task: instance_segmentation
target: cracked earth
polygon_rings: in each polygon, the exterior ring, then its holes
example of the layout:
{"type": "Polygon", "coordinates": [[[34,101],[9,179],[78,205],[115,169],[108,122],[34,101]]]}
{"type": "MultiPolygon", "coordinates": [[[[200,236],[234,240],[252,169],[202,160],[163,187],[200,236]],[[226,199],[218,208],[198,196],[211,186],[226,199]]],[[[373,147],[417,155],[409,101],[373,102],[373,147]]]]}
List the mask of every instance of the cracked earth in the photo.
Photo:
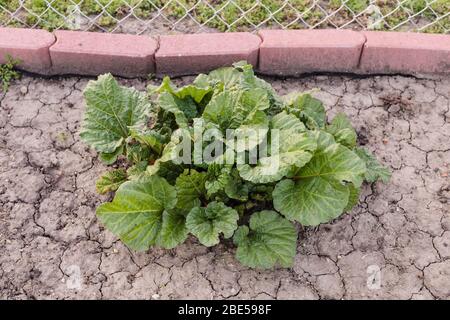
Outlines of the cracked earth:
{"type": "MultiPolygon", "coordinates": [[[[297,254],[293,268],[268,271],[256,271],[240,266],[234,258],[234,249],[228,243],[207,249],[192,238],[174,250],[152,249],[144,253],[132,252],[100,225],[95,216],[95,207],[109,198],[95,194],[95,180],[106,168],[97,158],[96,154],[79,140],[78,132],[84,108],[82,91],[88,82],[87,78],[60,78],[46,79],[24,76],[0,100],[0,299],[74,299],[125,298],[154,299],[195,298],[326,299],[450,299],[450,77],[431,80],[397,76],[381,76],[355,79],[341,76],[312,76],[300,79],[267,79],[281,95],[294,90],[320,89],[313,94],[323,101],[332,116],[341,110],[350,116],[358,132],[359,143],[372,150],[379,160],[393,170],[390,184],[365,185],[359,204],[352,212],[317,228],[300,229],[297,254]]],[[[146,83],[136,80],[121,80],[124,84],[144,89],[146,83]]],[[[177,82],[192,81],[191,77],[184,77],[177,82]]]]}

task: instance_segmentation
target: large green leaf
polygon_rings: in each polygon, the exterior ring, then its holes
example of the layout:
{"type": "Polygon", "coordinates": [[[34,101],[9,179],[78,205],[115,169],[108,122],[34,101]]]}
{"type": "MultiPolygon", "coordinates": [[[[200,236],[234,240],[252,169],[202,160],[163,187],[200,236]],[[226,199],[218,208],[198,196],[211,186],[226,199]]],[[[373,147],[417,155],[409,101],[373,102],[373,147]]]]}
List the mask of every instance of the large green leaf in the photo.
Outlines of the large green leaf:
{"type": "Polygon", "coordinates": [[[304,124],[295,116],[291,114],[289,114],[285,111],[283,111],[273,116],[271,120],[271,128],[285,131],[286,130],[297,133],[306,131],[306,128],[304,124]]]}
{"type": "Polygon", "coordinates": [[[336,141],[350,148],[352,148],[356,145],[356,141],[357,137],[356,132],[353,128],[350,121],[344,113],[338,113],[333,119],[330,125],[326,125],[326,131],[333,135],[336,141]]]}
{"type": "Polygon", "coordinates": [[[83,141],[100,152],[110,154],[114,153],[122,145],[129,134],[129,126],[145,123],[151,110],[151,106],[145,95],[133,89],[120,86],[110,73],[99,77],[97,81],[90,81],[85,89],[84,94],[86,105],[86,109],[81,131],[80,136],[83,141]]]}
{"type": "Polygon", "coordinates": [[[237,93],[229,91],[224,91],[213,96],[213,97],[203,111],[202,118],[206,120],[206,121],[210,121],[218,125],[223,130],[229,128],[233,114],[234,107],[238,100],[239,96],[237,93]]]}
{"type": "Polygon", "coordinates": [[[342,214],[349,200],[349,191],[347,187],[335,180],[322,177],[316,177],[295,181],[287,179],[279,182],[276,186],[273,192],[273,200],[274,208],[290,220],[295,220],[306,226],[315,226],[330,221],[342,214]]]}
{"type": "Polygon", "coordinates": [[[336,143],[329,146],[321,152],[317,152],[310,162],[302,168],[296,173],[297,178],[305,179],[310,178],[320,177],[328,179],[334,179],[341,182],[352,182],[357,188],[361,185],[363,180],[362,176],[366,173],[366,165],[353,151],[342,145],[336,143]]]}
{"type": "Polygon", "coordinates": [[[199,75],[194,82],[195,83],[202,86],[207,86],[207,85],[216,87],[220,91],[244,91],[254,89],[262,89],[266,94],[272,106],[271,110],[267,109],[267,113],[271,115],[274,110],[281,108],[282,102],[271,85],[262,79],[256,77],[253,70],[253,66],[245,61],[241,61],[233,64],[233,67],[228,67],[215,70],[208,75],[199,75]]]}
{"type": "Polygon", "coordinates": [[[240,71],[235,68],[231,67],[224,67],[226,68],[221,68],[210,72],[207,77],[207,81],[211,84],[215,84],[220,83],[223,88],[229,90],[238,89],[241,85],[243,79],[243,75],[240,71]]]}
{"type": "Polygon", "coordinates": [[[281,106],[282,102],[270,84],[262,79],[256,77],[253,70],[253,66],[245,61],[241,61],[233,64],[234,68],[242,72],[240,86],[245,89],[256,89],[254,88],[262,89],[265,91],[269,99],[273,109],[277,109],[278,105],[281,106]]]}
{"type": "Polygon", "coordinates": [[[321,153],[325,151],[325,149],[336,143],[335,139],[334,139],[333,135],[322,130],[317,130],[313,131],[309,131],[314,138],[317,144],[316,153],[321,153]]]}
{"type": "Polygon", "coordinates": [[[200,206],[200,198],[206,195],[205,183],[207,179],[207,174],[204,172],[198,172],[193,169],[186,169],[176,180],[176,186],[178,198],[177,207],[188,211],[192,208],[200,206]]]}
{"type": "Polygon", "coordinates": [[[233,111],[230,126],[231,129],[236,129],[235,133],[237,141],[236,148],[236,152],[242,152],[247,150],[251,150],[261,143],[266,137],[269,127],[269,119],[264,110],[266,110],[270,105],[267,94],[264,90],[257,88],[243,91],[238,101],[235,105],[233,111]]]}
{"type": "Polygon", "coordinates": [[[324,128],[326,121],[326,115],[324,107],[321,101],[317,99],[312,97],[310,93],[302,93],[294,92],[282,97],[285,102],[285,110],[290,113],[294,114],[301,119],[311,129],[315,129],[324,128]]]}
{"type": "Polygon", "coordinates": [[[284,267],[289,267],[293,265],[293,260],[296,252],[297,238],[297,233],[295,228],[292,223],[282,217],[274,211],[261,211],[253,214],[250,219],[249,226],[240,226],[236,232],[233,239],[235,243],[238,247],[236,251],[236,258],[244,265],[249,267],[266,269],[274,267],[277,263],[284,267]]]}
{"type": "Polygon", "coordinates": [[[342,145],[334,143],[324,148],[324,144],[330,143],[326,135],[319,135],[321,151],[317,152],[310,162],[296,172],[295,181],[290,180],[286,180],[279,182],[274,190],[273,194],[274,208],[289,219],[298,221],[304,225],[317,225],[331,220],[342,214],[349,201],[349,188],[343,183],[351,182],[358,188],[362,182],[362,176],[366,170],[364,162],[353,152],[342,145]]]}
{"type": "Polygon", "coordinates": [[[263,111],[269,108],[270,106],[269,100],[266,91],[262,89],[257,88],[255,89],[251,89],[240,92],[237,102],[234,106],[233,111],[231,117],[231,122],[229,126],[230,129],[238,128],[243,125],[263,124],[268,122],[266,119],[265,113],[263,111]]]}
{"type": "Polygon", "coordinates": [[[215,201],[208,204],[207,208],[200,207],[196,207],[191,210],[187,216],[186,221],[186,225],[189,231],[198,238],[201,243],[206,246],[212,246],[219,243],[219,234],[222,232],[225,238],[230,238],[233,234],[237,227],[237,221],[239,218],[237,211],[220,202],[215,202],[215,201]]]}
{"type": "Polygon", "coordinates": [[[110,231],[119,236],[126,245],[135,250],[145,250],[154,245],[159,245],[163,247],[173,247],[175,242],[179,243],[185,240],[186,230],[182,228],[182,218],[176,216],[178,211],[172,211],[175,206],[177,200],[175,187],[168,184],[165,179],[156,176],[152,176],[133,181],[128,181],[120,186],[112,202],[102,204],[97,209],[97,215],[102,222],[110,231]]]}
{"type": "Polygon", "coordinates": [[[363,148],[360,147],[355,149],[356,154],[365,162],[367,169],[364,176],[367,181],[371,183],[376,182],[374,181],[380,180],[385,183],[389,182],[391,175],[391,173],[388,168],[380,164],[374,156],[370,152],[363,148]]]}
{"type": "MultiPolygon", "coordinates": [[[[242,125],[234,131],[235,135],[232,140],[228,140],[225,142],[228,147],[234,144],[236,153],[240,153],[254,149],[263,142],[267,135],[269,129],[268,128],[267,122],[258,123],[247,125],[242,125]]],[[[260,119],[262,122],[266,120],[264,115],[264,119],[260,119]]]]}

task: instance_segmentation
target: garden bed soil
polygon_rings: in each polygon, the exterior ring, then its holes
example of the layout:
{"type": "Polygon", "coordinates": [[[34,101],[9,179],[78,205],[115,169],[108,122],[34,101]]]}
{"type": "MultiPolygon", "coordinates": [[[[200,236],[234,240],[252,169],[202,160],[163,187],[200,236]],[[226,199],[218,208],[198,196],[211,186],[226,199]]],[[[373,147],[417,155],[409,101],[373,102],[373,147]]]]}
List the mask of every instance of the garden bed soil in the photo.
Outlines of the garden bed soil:
{"type": "MultiPolygon", "coordinates": [[[[282,79],[266,78],[281,95],[294,90],[321,89],[313,94],[322,100],[332,116],[341,110],[350,117],[358,132],[359,143],[371,150],[380,161],[392,169],[393,175],[390,184],[365,185],[359,204],[352,212],[317,228],[301,228],[294,268],[262,271],[245,268],[236,261],[231,242],[206,249],[192,237],[174,250],[153,249],[143,253],[132,252],[100,225],[95,215],[96,206],[109,198],[95,193],[95,180],[106,168],[98,159],[96,153],[79,140],[78,132],[84,109],[82,91],[88,82],[86,78],[60,78],[44,79],[25,75],[0,100],[0,299],[51,299],[145,298],[150,299],[186,298],[336,299],[374,298],[419,299],[450,299],[450,78],[429,79],[395,76],[356,78],[340,76],[312,76],[299,79],[282,79]]],[[[124,84],[144,90],[145,82],[137,80],[120,80],[124,84]]],[[[183,77],[177,83],[192,81],[192,77],[183,77]]]]}

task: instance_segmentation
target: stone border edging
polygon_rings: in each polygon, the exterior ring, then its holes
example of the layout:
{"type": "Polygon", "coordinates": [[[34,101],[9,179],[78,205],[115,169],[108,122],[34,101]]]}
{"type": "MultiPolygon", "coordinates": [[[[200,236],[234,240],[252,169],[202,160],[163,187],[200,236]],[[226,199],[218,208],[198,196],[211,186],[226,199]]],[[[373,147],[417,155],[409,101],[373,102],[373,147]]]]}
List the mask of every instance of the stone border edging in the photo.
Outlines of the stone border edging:
{"type": "Polygon", "coordinates": [[[56,39],[54,35],[44,30],[10,28],[0,28],[0,63],[5,63],[7,54],[12,57],[21,61],[20,67],[24,70],[35,73],[44,74],[48,74],[52,64],[49,52],[49,48],[55,43],[56,39]]]}
{"type": "Polygon", "coordinates": [[[97,75],[108,72],[125,77],[144,77],[151,73],[155,73],[155,53],[159,44],[150,37],[121,34],[95,33],[87,32],[55,31],[56,43],[49,48],[52,65],[51,74],[58,74],[97,75]]]}
{"type": "Polygon", "coordinates": [[[258,33],[263,41],[260,47],[259,64],[259,69],[263,74],[278,75],[298,75],[306,73],[321,72],[355,72],[358,68],[362,48],[365,42],[365,36],[361,33],[349,30],[293,30],[289,31],[279,30],[263,30],[258,33]]]}
{"type": "Polygon", "coordinates": [[[194,34],[176,35],[160,36],[159,41],[159,49],[155,52],[156,70],[157,75],[186,75],[199,73],[209,71],[221,66],[228,66],[237,61],[245,60],[257,67],[258,60],[258,56],[261,40],[258,36],[250,33],[205,33],[203,34],[194,34]]]}
{"type": "Polygon", "coordinates": [[[46,75],[96,75],[109,72],[122,77],[144,77],[150,74],[177,76],[204,72],[242,60],[246,60],[253,65],[258,72],[270,75],[290,76],[318,72],[340,72],[362,74],[417,74],[423,73],[450,74],[450,35],[424,34],[415,33],[338,30],[260,30],[257,35],[245,32],[168,35],[154,39],[148,36],[69,31],[57,31],[52,33],[42,30],[10,28],[0,28],[0,63],[4,63],[6,55],[21,60],[20,69],[31,72],[46,75]]]}

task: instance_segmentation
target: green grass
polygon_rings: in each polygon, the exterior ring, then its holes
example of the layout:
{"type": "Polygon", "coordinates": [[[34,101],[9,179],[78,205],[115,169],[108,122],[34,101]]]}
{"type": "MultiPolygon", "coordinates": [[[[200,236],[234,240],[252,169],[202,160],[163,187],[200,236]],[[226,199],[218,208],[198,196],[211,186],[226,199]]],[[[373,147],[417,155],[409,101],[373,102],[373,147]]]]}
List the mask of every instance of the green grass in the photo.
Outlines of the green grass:
{"type": "Polygon", "coordinates": [[[15,66],[20,63],[20,61],[12,58],[12,57],[8,55],[5,60],[7,60],[5,64],[0,64],[0,83],[1,81],[0,90],[3,93],[7,91],[12,81],[13,81],[20,78],[20,74],[19,72],[15,70],[15,66]]]}
{"type": "MultiPolygon", "coordinates": [[[[378,1],[382,13],[388,15],[385,19],[386,23],[390,28],[397,25],[408,19],[408,16],[417,14],[424,20],[430,22],[436,20],[436,13],[439,17],[444,15],[450,11],[450,0],[438,0],[432,3],[428,0],[410,0],[403,3],[402,7],[396,10],[397,5],[390,1],[384,0],[386,1],[378,1]]],[[[441,19],[436,23],[422,31],[424,32],[437,33],[444,33],[445,31],[450,29],[450,16],[441,19]]]]}
{"type": "MultiPolygon", "coordinates": [[[[358,20],[363,23],[370,18],[370,14],[364,11],[372,1],[366,0],[333,0],[320,2],[325,12],[314,6],[314,0],[290,0],[287,6],[285,0],[259,0],[261,1],[236,0],[229,2],[225,0],[211,0],[207,1],[191,0],[180,0],[176,1],[162,0],[72,0],[56,0],[52,2],[52,9],[48,5],[48,1],[42,0],[25,0],[24,4],[28,11],[23,13],[20,17],[26,24],[51,30],[59,28],[71,29],[70,20],[63,18],[73,16],[74,8],[73,3],[77,4],[82,14],[91,17],[96,17],[96,23],[103,29],[115,28],[118,20],[130,13],[130,7],[134,7],[133,14],[144,19],[159,9],[165,16],[176,20],[183,17],[188,13],[201,23],[221,31],[239,31],[252,29],[256,26],[274,27],[305,28],[305,23],[311,26],[319,24],[319,27],[333,27],[325,22],[321,23],[328,14],[340,8],[338,12],[330,18],[334,25],[340,26],[345,24],[353,18],[353,14],[360,14],[358,20]],[[300,20],[297,12],[302,12],[300,20]]],[[[407,20],[410,15],[420,12],[421,20],[428,24],[436,19],[435,13],[440,17],[450,11],[450,0],[438,0],[430,5],[431,0],[408,0],[403,2],[402,7],[398,8],[397,1],[387,0],[378,0],[374,3],[379,7],[383,15],[388,15],[378,29],[388,30],[407,20]]],[[[423,31],[441,33],[450,29],[450,15],[423,31]]],[[[18,20],[10,20],[10,14],[0,9],[0,23],[15,26],[22,25],[18,20]]],[[[10,11],[15,11],[19,6],[19,0],[0,0],[0,5],[10,11]]]]}
{"type": "Polygon", "coordinates": [[[366,9],[369,4],[369,0],[349,0],[345,1],[341,0],[330,0],[331,4],[333,8],[337,8],[343,5],[347,6],[349,9],[356,13],[358,13],[366,9]]]}

